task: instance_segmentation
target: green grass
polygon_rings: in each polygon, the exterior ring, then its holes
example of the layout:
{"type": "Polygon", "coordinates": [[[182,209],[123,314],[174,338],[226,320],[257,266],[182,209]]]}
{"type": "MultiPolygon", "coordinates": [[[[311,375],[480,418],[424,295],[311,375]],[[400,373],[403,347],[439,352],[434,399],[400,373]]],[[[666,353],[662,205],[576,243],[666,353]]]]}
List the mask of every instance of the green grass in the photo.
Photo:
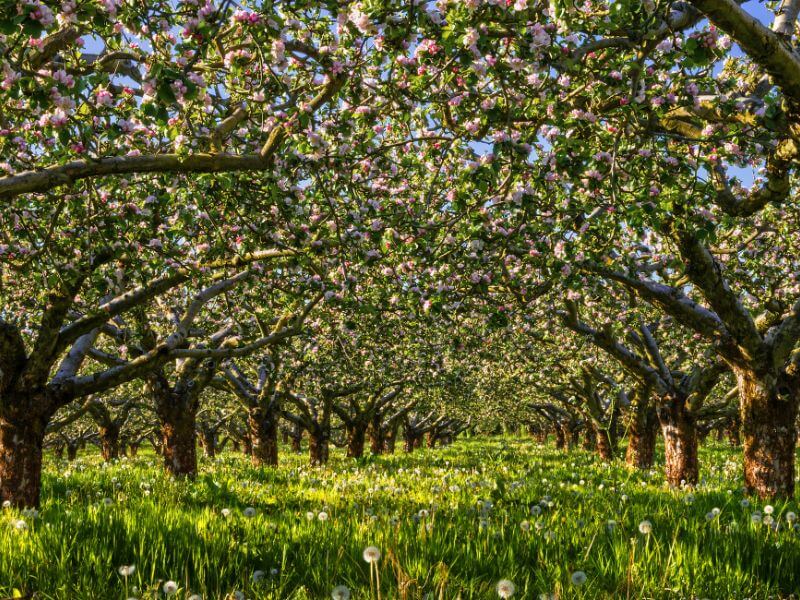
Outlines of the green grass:
{"type": "Polygon", "coordinates": [[[174,580],[180,587],[175,597],[232,598],[235,590],[250,598],[328,599],[334,586],[345,584],[356,598],[378,598],[370,584],[370,568],[361,555],[366,546],[375,545],[383,552],[378,564],[381,598],[495,599],[497,581],[509,578],[516,586],[515,598],[538,599],[542,593],[562,598],[781,598],[800,591],[800,533],[787,524],[786,514],[798,511],[796,502],[775,504],[772,516],[780,528],[750,522],[753,511],[765,511],[757,501],[743,508],[738,451],[713,445],[702,450],[703,484],[692,493],[667,491],[660,468],[650,473],[631,472],[623,464],[604,465],[591,454],[577,450],[567,455],[524,439],[463,440],[448,448],[364,460],[358,464],[336,453],[328,470],[307,468],[305,455],[282,454],[279,469],[253,469],[242,455],[229,454],[204,464],[195,482],[174,482],[162,475],[158,460],[151,455],[105,467],[96,455],[71,463],[47,459],[42,508],[35,518],[10,510],[0,511],[0,597],[37,592],[36,598],[91,599],[161,598],[165,580],[174,580]],[[572,572],[585,571],[587,582],[578,588],[569,582],[572,572]],[[126,582],[117,568],[133,564],[137,570],[126,582]],[[637,529],[643,519],[652,522],[652,534],[643,536],[637,529]],[[722,512],[709,521],[706,515],[716,507],[722,512]],[[253,518],[244,516],[246,506],[257,510],[253,518]],[[253,582],[255,571],[265,572],[262,581],[253,582]],[[316,518],[322,510],[329,514],[326,522],[316,518]],[[541,507],[540,516],[530,512],[533,505],[541,507]]]}

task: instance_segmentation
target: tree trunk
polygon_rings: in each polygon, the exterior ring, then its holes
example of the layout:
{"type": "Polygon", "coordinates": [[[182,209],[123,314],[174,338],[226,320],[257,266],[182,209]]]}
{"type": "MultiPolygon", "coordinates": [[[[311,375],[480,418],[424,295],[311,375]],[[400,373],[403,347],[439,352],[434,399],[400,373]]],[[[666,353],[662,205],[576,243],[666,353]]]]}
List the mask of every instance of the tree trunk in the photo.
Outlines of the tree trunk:
{"type": "Polygon", "coordinates": [[[404,449],[406,453],[412,453],[414,449],[418,447],[418,441],[421,437],[414,431],[410,428],[406,427],[404,434],[404,449]]]}
{"type": "Polygon", "coordinates": [[[248,456],[252,456],[253,452],[253,441],[249,433],[250,432],[245,432],[245,433],[242,439],[242,450],[244,454],[248,456]]]}
{"type": "Polygon", "coordinates": [[[556,449],[562,450],[566,448],[566,438],[567,438],[564,427],[559,424],[555,425],[555,433],[556,449]]]}
{"type": "Polygon", "coordinates": [[[426,438],[426,442],[427,448],[431,449],[435,448],[438,438],[437,434],[435,430],[432,430],[427,433],[426,438]]]}
{"type": "Polygon", "coordinates": [[[132,458],[135,458],[138,454],[139,447],[139,443],[131,443],[129,446],[129,453],[132,458]]]}
{"type": "Polygon", "coordinates": [[[231,443],[233,451],[236,452],[240,452],[241,450],[241,443],[240,441],[235,439],[231,439],[231,443]]]}
{"type": "Polygon", "coordinates": [[[319,430],[309,432],[309,452],[310,464],[313,466],[321,466],[327,464],[329,457],[329,441],[326,432],[319,430]]]}
{"type": "Polygon", "coordinates": [[[613,436],[609,430],[595,424],[596,432],[595,431],[596,440],[596,448],[598,453],[602,460],[609,462],[613,461],[615,456],[615,449],[613,441],[613,436]]]}
{"type": "Polygon", "coordinates": [[[741,438],[740,434],[741,426],[741,420],[738,414],[728,425],[725,429],[725,433],[728,439],[729,444],[734,447],[737,447],[741,445],[741,438]]]}
{"type": "Polygon", "coordinates": [[[7,501],[16,508],[39,507],[41,487],[41,473],[45,432],[49,419],[49,415],[34,415],[18,414],[12,416],[0,415],[0,504],[7,501]]]}
{"type": "Polygon", "coordinates": [[[291,437],[291,448],[293,452],[298,454],[302,452],[302,444],[303,434],[304,430],[298,426],[294,425],[295,428],[291,437]]]}
{"type": "Polygon", "coordinates": [[[201,437],[201,444],[203,448],[205,456],[212,459],[216,457],[217,450],[216,435],[211,429],[201,429],[200,433],[201,437]]]}
{"type": "Polygon", "coordinates": [[[698,446],[696,425],[693,417],[686,408],[685,401],[680,398],[674,399],[670,398],[663,401],[657,409],[665,444],[665,455],[666,477],[668,484],[673,487],[679,487],[683,485],[697,485],[699,473],[697,451],[698,446]]]}
{"type": "Polygon", "coordinates": [[[63,459],[65,450],[65,446],[62,444],[58,444],[60,445],[55,446],[53,450],[54,454],[57,459],[63,459]]]}
{"type": "Polygon", "coordinates": [[[584,435],[584,440],[582,446],[584,450],[593,450],[597,448],[597,436],[596,431],[594,426],[590,425],[586,427],[584,435]]]}
{"type": "Polygon", "coordinates": [[[76,442],[67,442],[67,460],[71,462],[76,461],[79,448],[79,444],[76,442]]]}
{"type": "Polygon", "coordinates": [[[573,448],[577,446],[580,440],[580,428],[575,425],[571,425],[569,429],[569,448],[573,448]]]}
{"type": "Polygon", "coordinates": [[[359,458],[363,457],[366,434],[366,428],[363,423],[356,421],[351,424],[346,426],[347,446],[346,456],[350,458],[359,458]]]}
{"type": "Polygon", "coordinates": [[[794,492],[795,452],[797,440],[796,423],[800,393],[797,388],[797,382],[788,381],[786,376],[759,376],[753,372],[739,369],[735,372],[739,389],[742,427],[744,442],[744,472],[746,489],[762,498],[793,498],[794,492]]]}
{"type": "Polygon", "coordinates": [[[385,433],[381,425],[381,421],[380,417],[374,417],[369,427],[368,432],[370,443],[370,450],[373,455],[378,455],[383,453],[385,449],[385,433]]]}
{"type": "Polygon", "coordinates": [[[166,406],[157,407],[157,412],[161,421],[162,449],[166,471],[175,477],[188,477],[193,478],[197,472],[196,433],[196,411],[190,406],[183,402],[177,402],[166,406]]]}
{"type": "Polygon", "coordinates": [[[626,455],[626,463],[630,466],[640,469],[650,469],[654,463],[656,440],[659,423],[656,409],[649,403],[646,407],[634,407],[634,417],[629,428],[629,437],[626,455]]]}
{"type": "Polygon", "coordinates": [[[388,428],[384,433],[383,446],[383,452],[387,454],[394,454],[399,424],[395,422],[395,423],[388,428]]]}
{"type": "Polygon", "coordinates": [[[249,409],[248,416],[249,437],[252,443],[251,461],[254,465],[265,466],[278,466],[278,420],[273,411],[265,411],[261,406],[249,409]]]}
{"type": "Polygon", "coordinates": [[[107,462],[119,458],[120,450],[119,438],[120,428],[117,424],[111,423],[105,426],[98,427],[98,431],[101,444],[101,451],[104,461],[107,462]]]}

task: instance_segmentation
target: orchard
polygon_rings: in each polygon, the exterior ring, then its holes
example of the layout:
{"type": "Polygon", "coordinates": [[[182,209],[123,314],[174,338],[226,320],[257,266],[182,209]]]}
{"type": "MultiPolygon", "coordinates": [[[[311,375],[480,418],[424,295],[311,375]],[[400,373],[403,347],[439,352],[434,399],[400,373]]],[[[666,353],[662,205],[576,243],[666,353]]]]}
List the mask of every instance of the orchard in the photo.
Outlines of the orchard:
{"type": "Polygon", "coordinates": [[[800,592],[800,526],[796,468],[800,385],[800,0],[358,0],[0,0],[0,597],[48,599],[188,599],[791,598],[800,592]]]}

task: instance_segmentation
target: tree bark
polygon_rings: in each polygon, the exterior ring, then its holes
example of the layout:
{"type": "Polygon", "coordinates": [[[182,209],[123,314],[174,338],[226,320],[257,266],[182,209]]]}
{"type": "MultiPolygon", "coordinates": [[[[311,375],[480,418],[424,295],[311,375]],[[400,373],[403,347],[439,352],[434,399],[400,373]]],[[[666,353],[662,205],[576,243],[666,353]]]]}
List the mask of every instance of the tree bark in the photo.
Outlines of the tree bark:
{"type": "Polygon", "coordinates": [[[309,452],[310,464],[313,466],[321,466],[327,464],[329,457],[329,441],[325,432],[320,430],[309,432],[309,452]]]}
{"type": "Polygon", "coordinates": [[[412,453],[414,449],[418,447],[421,437],[413,431],[406,427],[404,434],[404,449],[406,453],[412,453]]]}
{"type": "Polygon", "coordinates": [[[129,446],[129,453],[132,458],[135,458],[138,454],[139,447],[139,443],[131,443],[129,446]]]}
{"type": "Polygon", "coordinates": [[[762,498],[792,498],[794,494],[795,451],[797,440],[796,420],[800,395],[795,382],[787,381],[787,377],[761,376],[751,371],[739,369],[735,371],[739,388],[744,452],[744,472],[746,489],[762,498]]]}
{"type": "Polygon", "coordinates": [[[383,442],[383,452],[387,454],[394,454],[399,424],[395,423],[385,431],[383,442]]]}
{"type": "Polygon", "coordinates": [[[668,398],[659,404],[657,411],[665,443],[666,480],[671,487],[679,487],[683,485],[697,485],[699,474],[697,451],[698,446],[697,437],[697,431],[694,418],[686,408],[685,401],[681,398],[668,398]]]}
{"type": "Polygon", "coordinates": [[[614,460],[615,456],[615,449],[613,441],[613,434],[602,426],[594,425],[596,429],[595,435],[596,437],[596,448],[598,453],[602,460],[610,462],[614,460]]]}
{"type": "Polygon", "coordinates": [[[294,430],[291,436],[291,448],[293,452],[298,454],[302,452],[303,429],[295,425],[294,430]]]}
{"type": "Polygon", "coordinates": [[[654,463],[656,440],[659,423],[656,409],[650,403],[645,407],[634,407],[634,417],[630,425],[628,445],[626,452],[626,463],[630,466],[640,469],[651,469],[654,463]]]}
{"type": "Polygon", "coordinates": [[[591,451],[597,448],[597,436],[596,431],[594,426],[591,425],[586,428],[584,435],[584,440],[582,445],[582,449],[591,451]]]}
{"type": "Polygon", "coordinates": [[[172,476],[195,478],[197,471],[196,434],[196,410],[182,402],[177,402],[166,406],[157,407],[157,412],[161,421],[162,447],[165,468],[172,476]]]}
{"type": "Polygon", "coordinates": [[[203,448],[205,456],[212,459],[216,457],[217,446],[216,441],[216,434],[210,430],[201,430],[201,444],[203,448]]]}
{"type": "Polygon", "coordinates": [[[555,429],[555,435],[556,449],[562,450],[566,448],[566,441],[567,437],[564,428],[560,424],[556,424],[555,429]]]}
{"type": "Polygon", "coordinates": [[[252,442],[251,460],[254,465],[263,466],[277,466],[279,461],[278,456],[278,420],[274,412],[266,411],[259,407],[249,409],[248,418],[249,436],[252,442]]]}
{"type": "Polygon", "coordinates": [[[104,426],[98,427],[98,431],[101,444],[101,451],[104,461],[107,462],[119,458],[120,450],[120,445],[119,441],[120,429],[119,425],[113,423],[104,426]]]}
{"type": "Polygon", "coordinates": [[[577,446],[580,440],[580,429],[576,426],[570,426],[569,431],[569,438],[568,436],[569,443],[569,448],[573,448],[577,446]]]}
{"type": "Polygon", "coordinates": [[[728,425],[725,430],[725,433],[728,439],[729,444],[734,447],[737,447],[741,445],[741,437],[740,433],[741,429],[741,420],[738,414],[728,425]]]}
{"type": "Polygon", "coordinates": [[[436,431],[432,430],[427,433],[426,442],[427,448],[431,449],[435,448],[438,438],[436,431]]]}
{"type": "Polygon", "coordinates": [[[382,454],[385,450],[385,435],[380,422],[380,418],[375,418],[370,425],[368,432],[370,443],[370,450],[373,455],[377,455],[382,454]]]}
{"type": "Polygon", "coordinates": [[[39,507],[41,487],[41,473],[45,432],[50,415],[27,415],[21,410],[17,414],[0,416],[0,503],[8,501],[14,508],[39,507]]]}
{"type": "Polygon", "coordinates": [[[360,458],[363,456],[366,436],[366,428],[365,424],[358,422],[353,422],[352,424],[346,426],[347,446],[346,456],[350,458],[360,458]]]}

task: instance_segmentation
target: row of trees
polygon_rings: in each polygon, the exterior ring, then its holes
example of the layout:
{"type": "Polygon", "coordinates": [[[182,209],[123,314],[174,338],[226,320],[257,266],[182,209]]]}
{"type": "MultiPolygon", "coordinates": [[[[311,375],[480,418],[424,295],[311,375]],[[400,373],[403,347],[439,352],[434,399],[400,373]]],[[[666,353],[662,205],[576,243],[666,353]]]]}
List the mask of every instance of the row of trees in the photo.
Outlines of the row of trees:
{"type": "MultiPolygon", "coordinates": [[[[162,452],[173,473],[194,473],[197,416],[210,390],[238,398],[258,460],[272,461],[276,416],[308,431],[315,463],[326,460],[331,420],[344,424],[355,449],[376,406],[402,407],[419,397],[447,419],[528,422],[516,407],[541,416],[569,403],[581,406],[607,454],[615,446],[619,406],[629,402],[638,423],[653,423],[653,407],[665,439],[668,482],[697,480],[697,424],[733,402],[741,420],[745,485],[762,497],[794,494],[800,366],[800,275],[796,189],[800,63],[795,47],[799,2],[787,0],[753,14],[734,0],[625,2],[362,2],[178,3],[18,1],[0,36],[0,295],[0,498],[21,506],[38,503],[44,438],[59,410],[119,396],[124,388],[143,396],[158,418],[162,452]]],[[[653,446],[645,425],[632,436],[630,446],[653,446]]]]}

